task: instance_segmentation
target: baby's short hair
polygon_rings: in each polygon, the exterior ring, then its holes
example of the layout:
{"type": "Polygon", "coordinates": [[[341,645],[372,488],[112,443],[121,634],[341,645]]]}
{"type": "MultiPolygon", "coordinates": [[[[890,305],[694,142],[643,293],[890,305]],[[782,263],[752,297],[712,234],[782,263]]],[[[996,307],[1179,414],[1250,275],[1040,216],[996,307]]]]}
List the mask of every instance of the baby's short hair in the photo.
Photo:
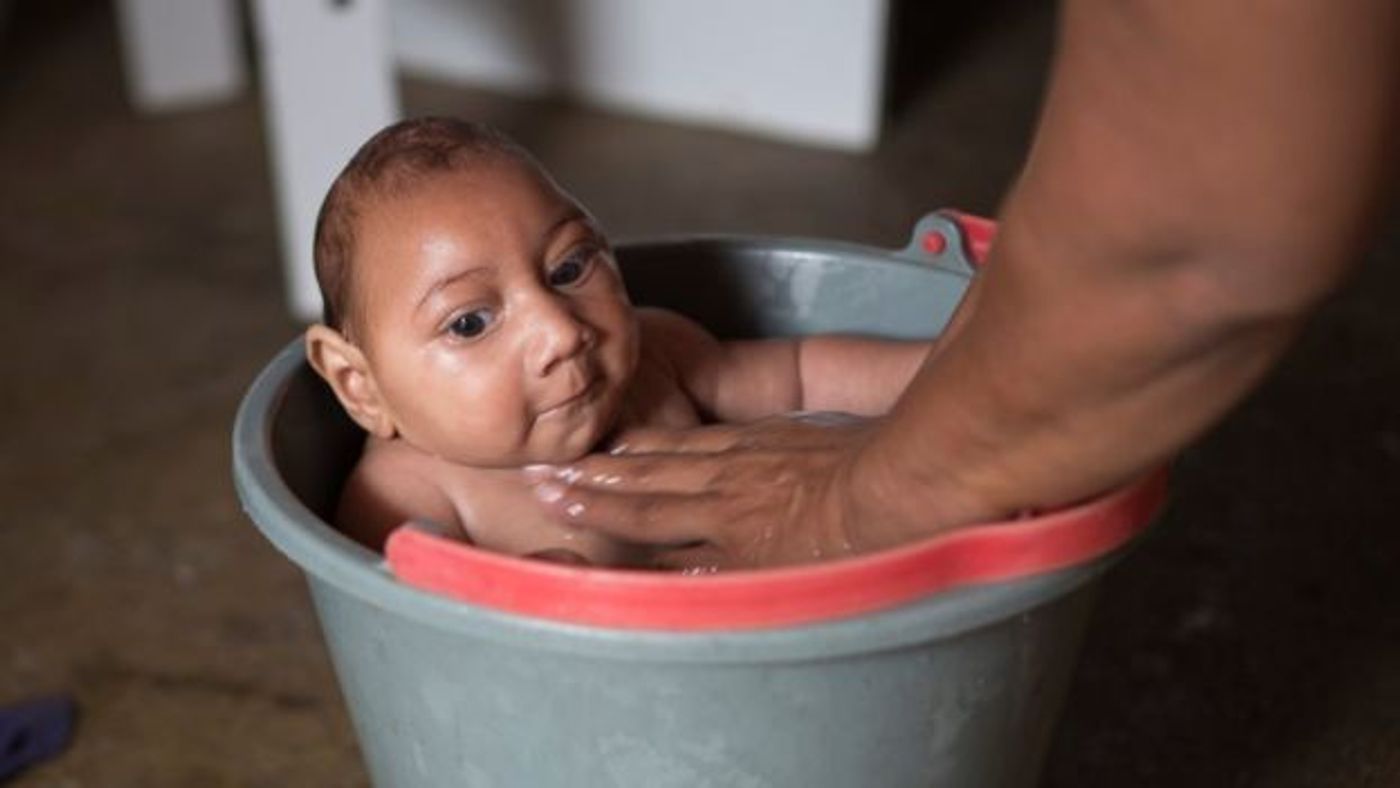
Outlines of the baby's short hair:
{"type": "Polygon", "coordinates": [[[316,224],[313,250],[315,271],[323,302],[323,323],[341,331],[352,311],[353,271],[358,213],[367,199],[410,186],[426,175],[457,171],[486,160],[508,158],[535,168],[539,166],[526,150],[502,132],[487,124],[443,117],[422,117],[402,121],[384,128],[363,144],[333,182],[320,208],[316,224]]]}

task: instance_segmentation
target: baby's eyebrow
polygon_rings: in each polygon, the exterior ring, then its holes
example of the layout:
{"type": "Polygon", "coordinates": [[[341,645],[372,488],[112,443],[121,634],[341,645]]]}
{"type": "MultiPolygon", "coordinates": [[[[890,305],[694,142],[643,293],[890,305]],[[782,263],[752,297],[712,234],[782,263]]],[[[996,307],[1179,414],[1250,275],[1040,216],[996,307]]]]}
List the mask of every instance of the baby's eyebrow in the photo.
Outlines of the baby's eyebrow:
{"type": "Polygon", "coordinates": [[[482,276],[489,273],[490,268],[482,266],[476,266],[459,270],[434,282],[424,293],[415,306],[415,311],[419,310],[436,294],[447,287],[465,278],[476,276],[482,276]]]}
{"type": "Polygon", "coordinates": [[[554,236],[561,230],[571,224],[576,222],[583,221],[591,226],[588,215],[575,205],[561,216],[542,234],[541,238],[546,242],[554,236]]]}

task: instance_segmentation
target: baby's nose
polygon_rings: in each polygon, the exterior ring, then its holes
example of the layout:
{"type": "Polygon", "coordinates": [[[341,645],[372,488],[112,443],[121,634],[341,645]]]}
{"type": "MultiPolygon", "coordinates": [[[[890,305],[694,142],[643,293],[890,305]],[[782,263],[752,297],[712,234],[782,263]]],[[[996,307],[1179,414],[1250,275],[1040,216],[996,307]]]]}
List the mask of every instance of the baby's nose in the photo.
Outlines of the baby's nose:
{"type": "Polygon", "coordinates": [[[538,375],[547,375],[561,362],[573,358],[592,344],[596,337],[592,328],[577,315],[564,298],[557,296],[546,296],[541,299],[538,309],[532,310],[532,346],[530,350],[530,368],[538,375]]]}

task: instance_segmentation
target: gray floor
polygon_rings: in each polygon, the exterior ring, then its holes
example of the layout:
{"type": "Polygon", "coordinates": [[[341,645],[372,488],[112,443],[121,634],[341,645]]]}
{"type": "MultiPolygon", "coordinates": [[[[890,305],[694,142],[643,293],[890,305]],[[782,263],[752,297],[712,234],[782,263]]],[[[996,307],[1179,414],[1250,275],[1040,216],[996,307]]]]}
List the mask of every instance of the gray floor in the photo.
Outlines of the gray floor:
{"type": "MultiPolygon", "coordinates": [[[[0,390],[0,704],[47,692],[72,693],[82,709],[75,744],[62,757],[17,779],[15,786],[359,786],[367,783],[300,578],[243,520],[229,481],[228,432],[236,402],[258,367],[299,329],[284,313],[260,117],[255,99],[160,117],[138,117],[124,102],[107,2],[19,3],[0,44],[0,331],[9,343],[0,390]]],[[[1179,463],[1172,510],[1155,537],[1110,575],[1047,769],[1048,786],[1390,786],[1400,784],[1400,543],[1400,309],[1399,239],[1393,210],[1385,233],[1350,287],[1327,307],[1278,373],[1245,406],[1179,463]]],[[[828,236],[895,247],[922,211],[947,204],[990,211],[1022,155],[1043,75],[1050,21],[1045,10],[1011,7],[958,17],[916,10],[902,5],[890,123],[882,148],[869,158],[829,153],[547,104],[523,103],[415,80],[405,84],[410,112],[449,112],[491,120],[518,134],[621,237],[671,232],[733,231],[828,236]]]]}

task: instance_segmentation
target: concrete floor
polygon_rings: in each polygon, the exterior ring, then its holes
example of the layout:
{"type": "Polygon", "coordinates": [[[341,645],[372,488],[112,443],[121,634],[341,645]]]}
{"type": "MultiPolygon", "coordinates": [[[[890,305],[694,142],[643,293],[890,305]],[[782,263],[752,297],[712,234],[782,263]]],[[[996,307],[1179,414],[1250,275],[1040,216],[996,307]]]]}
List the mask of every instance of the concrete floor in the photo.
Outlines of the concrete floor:
{"type": "MultiPolygon", "coordinates": [[[[367,784],[300,576],[242,518],[230,483],[228,434],[235,405],[257,369],[299,329],[284,312],[260,119],[256,99],[158,117],[139,117],[125,105],[107,2],[19,3],[0,46],[0,333],[10,341],[0,393],[0,705],[45,692],[72,693],[82,712],[74,745],[63,756],[16,779],[14,786],[359,786],[367,784]]],[[[1047,769],[1046,786],[1400,786],[1400,340],[1400,234],[1393,210],[1383,236],[1350,287],[1329,305],[1268,385],[1179,463],[1174,506],[1159,531],[1109,577],[1047,769]]],[[[945,205],[990,211],[1018,164],[1033,118],[1047,51],[1048,13],[1013,5],[968,17],[903,10],[890,124],[882,148],[869,158],[831,153],[411,81],[406,86],[407,109],[487,118],[518,134],[620,237],[686,231],[784,233],[899,245],[921,211],[945,205]]]]}

